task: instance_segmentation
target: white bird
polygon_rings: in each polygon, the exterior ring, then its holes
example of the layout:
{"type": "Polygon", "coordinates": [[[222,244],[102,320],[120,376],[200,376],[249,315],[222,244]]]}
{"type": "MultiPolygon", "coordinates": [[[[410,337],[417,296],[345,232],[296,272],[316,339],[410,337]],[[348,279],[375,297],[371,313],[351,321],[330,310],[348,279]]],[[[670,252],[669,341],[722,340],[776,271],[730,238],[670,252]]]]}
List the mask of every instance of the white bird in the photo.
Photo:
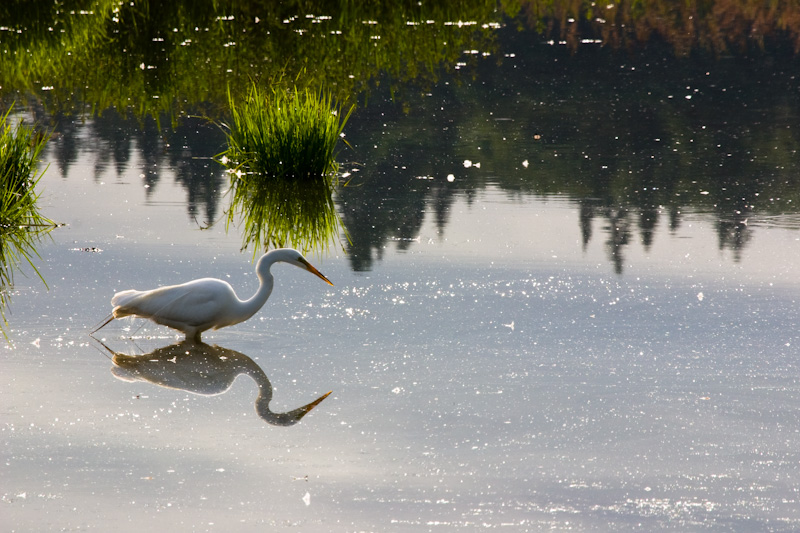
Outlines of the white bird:
{"type": "Polygon", "coordinates": [[[185,333],[186,339],[200,342],[201,333],[209,329],[217,329],[245,321],[256,313],[266,302],[272,292],[274,280],[269,268],[276,262],[284,262],[297,266],[314,274],[330,285],[334,285],[296,250],[286,248],[271,250],[260,258],[255,270],[261,284],[255,294],[247,300],[240,300],[229,283],[216,278],[204,278],[178,285],[162,287],[147,291],[127,290],[116,293],[111,300],[113,311],[107,319],[89,334],[93,334],[114,319],[128,316],[145,318],[185,333]]]}

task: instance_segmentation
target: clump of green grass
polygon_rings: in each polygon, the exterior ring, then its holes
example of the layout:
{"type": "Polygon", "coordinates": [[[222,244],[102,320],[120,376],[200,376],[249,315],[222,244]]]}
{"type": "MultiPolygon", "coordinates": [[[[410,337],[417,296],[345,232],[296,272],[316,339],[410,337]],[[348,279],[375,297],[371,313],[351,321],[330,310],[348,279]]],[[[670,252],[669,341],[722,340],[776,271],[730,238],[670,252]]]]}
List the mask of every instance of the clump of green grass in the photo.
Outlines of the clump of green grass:
{"type": "Polygon", "coordinates": [[[34,256],[38,256],[34,247],[35,243],[45,234],[58,225],[41,214],[36,205],[39,196],[35,190],[36,186],[44,171],[37,174],[39,157],[50,136],[20,123],[13,127],[8,120],[10,109],[0,118],[0,193],[2,200],[0,207],[0,286],[0,317],[3,325],[7,323],[5,312],[9,299],[9,289],[13,284],[14,271],[25,261],[44,282],[33,261],[34,256]]]}
{"type": "Polygon", "coordinates": [[[254,255],[263,248],[292,246],[306,252],[316,249],[324,249],[342,227],[333,200],[333,192],[338,183],[338,167],[336,151],[344,127],[353,109],[335,104],[331,94],[297,89],[287,90],[280,84],[266,91],[253,84],[242,104],[237,104],[229,92],[228,96],[232,121],[226,130],[228,149],[217,158],[230,172],[232,201],[228,214],[228,226],[238,215],[243,221],[243,249],[255,242],[254,255]]]}
{"type": "Polygon", "coordinates": [[[303,180],[315,180],[336,174],[338,167],[336,160],[336,149],[345,125],[354,107],[344,110],[342,105],[335,104],[330,93],[293,89],[287,90],[280,83],[268,91],[262,90],[254,83],[243,103],[238,106],[229,92],[228,97],[232,120],[227,132],[228,150],[222,154],[222,161],[226,166],[247,175],[303,180]]]}

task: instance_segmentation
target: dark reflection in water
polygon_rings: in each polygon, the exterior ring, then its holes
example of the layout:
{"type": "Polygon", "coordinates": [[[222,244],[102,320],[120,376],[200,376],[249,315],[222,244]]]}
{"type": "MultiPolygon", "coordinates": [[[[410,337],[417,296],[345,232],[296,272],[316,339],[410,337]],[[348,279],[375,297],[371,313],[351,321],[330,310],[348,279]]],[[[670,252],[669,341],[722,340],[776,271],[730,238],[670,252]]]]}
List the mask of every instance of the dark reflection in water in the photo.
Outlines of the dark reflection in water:
{"type": "Polygon", "coordinates": [[[233,174],[231,178],[231,202],[228,208],[227,225],[235,224],[241,227],[243,237],[242,250],[252,245],[254,255],[275,248],[292,247],[305,253],[325,251],[339,237],[342,227],[333,198],[335,187],[335,176],[326,175],[314,180],[297,180],[280,176],[237,176],[233,174]]]}
{"type": "Polygon", "coordinates": [[[134,163],[138,169],[146,200],[152,198],[165,174],[165,168],[171,178],[185,189],[188,216],[205,226],[217,220],[220,199],[227,186],[224,170],[219,164],[212,160],[213,156],[221,152],[225,144],[224,135],[218,127],[201,118],[189,117],[179,121],[174,127],[160,126],[151,116],[139,120],[130,112],[124,115],[111,108],[89,121],[61,114],[48,118],[40,108],[33,108],[36,113],[41,113],[41,120],[56,123],[56,136],[49,147],[62,177],[67,178],[80,158],[91,157],[94,161],[94,178],[98,183],[110,173],[120,181],[134,163]]]}
{"type": "Polygon", "coordinates": [[[10,0],[0,3],[0,84],[0,99],[13,90],[37,93],[51,110],[101,111],[114,107],[118,109],[134,108],[138,115],[165,116],[169,122],[190,111],[223,107],[229,89],[235,96],[253,80],[285,79],[317,90],[324,85],[344,101],[368,89],[381,72],[390,72],[396,89],[408,80],[435,79],[440,64],[455,64],[464,49],[491,50],[493,27],[499,26],[496,2],[484,0],[457,2],[420,2],[416,0],[359,3],[337,2],[264,2],[196,0],[186,1],[140,0],[132,3],[92,2],[92,8],[71,9],[47,0],[10,0]]]}
{"type": "Polygon", "coordinates": [[[764,2],[756,0],[685,2],[676,2],[672,0],[651,0],[647,2],[636,0],[616,0],[612,2],[533,0],[522,0],[519,4],[528,26],[547,28],[547,34],[573,49],[598,41],[615,48],[639,49],[652,40],[663,40],[680,56],[685,56],[700,48],[720,54],[729,52],[763,48],[783,42],[800,51],[800,8],[791,2],[764,2]]]}
{"type": "Polygon", "coordinates": [[[299,421],[330,394],[330,391],[308,404],[285,413],[275,413],[268,407],[273,397],[272,385],[263,370],[249,357],[239,352],[214,345],[184,341],[142,355],[134,356],[114,352],[104,345],[102,346],[111,353],[113,363],[112,374],[118,379],[129,382],[143,381],[167,388],[186,391],[195,394],[208,396],[222,394],[230,388],[237,377],[242,374],[251,377],[257,384],[259,391],[255,404],[256,413],[267,423],[280,426],[291,426],[299,421]]]}
{"type": "MultiPolygon", "coordinates": [[[[350,240],[347,249],[352,270],[370,271],[388,247],[404,250],[413,246],[425,221],[432,217],[439,234],[446,235],[452,204],[463,197],[468,203],[489,187],[515,199],[559,195],[575,207],[585,247],[592,239],[604,241],[610,263],[621,274],[629,247],[639,245],[647,251],[658,245],[659,228],[677,231],[688,213],[699,213],[713,221],[720,249],[729,250],[735,262],[754,238],[761,219],[796,213],[800,204],[800,94],[797,90],[798,59],[790,47],[773,46],[722,57],[704,52],[702,46],[687,57],[676,57],[677,42],[642,42],[633,54],[585,44],[572,51],[565,46],[549,46],[526,11],[516,19],[477,30],[482,36],[473,42],[461,34],[471,49],[457,57],[440,58],[439,69],[426,68],[415,83],[409,72],[365,68],[364,79],[375,79],[368,98],[349,120],[345,133],[352,147],[339,154],[346,170],[357,170],[348,187],[338,189],[336,202],[350,240]]],[[[119,113],[110,108],[84,123],[64,115],[50,116],[40,108],[41,120],[57,126],[51,150],[64,177],[84,149],[94,154],[96,174],[122,173],[138,160],[148,199],[157,189],[166,168],[174,169],[175,179],[186,189],[189,218],[205,224],[216,221],[225,184],[224,173],[210,158],[221,151],[225,139],[217,128],[195,118],[135,118],[133,112],[119,113]]],[[[407,16],[398,14],[392,25],[382,20],[375,31],[401,36],[407,16]]],[[[619,4],[608,12],[608,21],[628,21],[619,4]]],[[[619,26],[597,31],[622,31],[612,42],[634,38],[619,26]]],[[[205,101],[186,111],[189,115],[216,107],[205,101]]],[[[636,21],[648,25],[660,19],[645,15],[636,21]]],[[[564,23],[565,12],[556,10],[554,17],[564,23]]],[[[564,30],[555,24],[547,37],[564,30]]],[[[712,46],[715,52],[731,50],[712,46]]]]}
{"type": "MultiPolygon", "coordinates": [[[[574,202],[585,245],[595,238],[607,243],[609,262],[621,273],[626,249],[637,242],[647,250],[655,246],[658,227],[678,230],[686,213],[703,213],[715,221],[720,249],[731,250],[735,262],[750,241],[759,218],[797,212],[800,201],[800,129],[800,98],[795,85],[797,59],[763,62],[764,57],[678,59],[655,47],[632,58],[604,50],[583,48],[574,56],[564,49],[534,43],[500,29],[503,48],[516,57],[482,61],[474,82],[450,73],[424,94],[407,94],[403,101],[379,94],[354,113],[345,131],[352,148],[340,153],[345,170],[355,170],[348,187],[338,189],[336,201],[350,241],[347,252],[354,271],[370,270],[388,246],[402,250],[412,247],[427,216],[432,217],[438,231],[445,236],[451,207],[459,197],[470,201],[491,185],[515,199],[558,195],[574,202]],[[482,163],[465,169],[466,160],[482,163]]],[[[164,168],[174,168],[175,178],[186,190],[188,215],[204,224],[216,220],[226,179],[223,170],[211,159],[225,143],[219,129],[198,119],[182,119],[174,129],[110,111],[88,121],[86,126],[64,117],[50,146],[65,177],[80,154],[80,136],[88,136],[98,172],[113,170],[119,175],[132,164],[132,153],[137,150],[148,198],[165,176],[164,168]]]]}
{"type": "Polygon", "coordinates": [[[501,48],[515,55],[500,62],[483,61],[474,81],[449,76],[428,92],[402,106],[387,101],[372,105],[352,118],[347,135],[365,169],[359,178],[364,187],[342,190],[340,197],[342,216],[352,238],[350,262],[355,270],[369,270],[391,241],[408,242],[418,236],[427,212],[433,217],[440,232],[446,232],[447,213],[454,197],[469,198],[492,185],[513,199],[557,195],[574,203],[585,245],[593,238],[603,238],[615,270],[621,273],[626,249],[637,242],[647,251],[655,245],[659,226],[675,232],[687,214],[700,213],[715,224],[720,248],[731,250],[734,262],[739,259],[761,217],[795,213],[800,199],[800,130],[800,98],[796,89],[797,57],[785,55],[721,58],[697,56],[690,60],[675,58],[668,49],[654,45],[633,57],[607,50],[584,48],[572,56],[563,49],[530,42],[528,35],[500,30],[501,48]],[[482,163],[467,167],[466,161],[482,163]]]}

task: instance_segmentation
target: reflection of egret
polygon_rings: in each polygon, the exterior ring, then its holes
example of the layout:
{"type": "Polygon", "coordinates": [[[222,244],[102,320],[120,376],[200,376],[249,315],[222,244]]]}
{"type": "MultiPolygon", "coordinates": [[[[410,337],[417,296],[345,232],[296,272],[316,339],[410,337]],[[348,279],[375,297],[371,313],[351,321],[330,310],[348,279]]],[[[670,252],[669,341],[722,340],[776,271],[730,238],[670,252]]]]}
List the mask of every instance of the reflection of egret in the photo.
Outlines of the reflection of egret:
{"type": "Polygon", "coordinates": [[[257,383],[260,392],[254,404],[258,415],[268,423],[281,426],[289,426],[296,423],[329,395],[330,391],[303,407],[284,413],[275,413],[271,411],[269,405],[273,395],[272,385],[263,370],[249,357],[241,353],[228,349],[190,341],[183,341],[146,354],[133,356],[113,352],[103,345],[113,356],[112,361],[115,365],[112,369],[113,375],[121,380],[130,382],[143,381],[164,387],[206,396],[222,394],[227,391],[240,374],[248,375],[257,383]]]}
{"type": "Polygon", "coordinates": [[[272,250],[261,257],[256,266],[256,272],[260,282],[259,290],[250,299],[243,301],[238,298],[229,283],[219,279],[207,278],[195,280],[179,285],[162,287],[148,291],[126,290],[115,294],[111,301],[114,308],[111,315],[90,333],[94,333],[114,319],[129,316],[148,318],[159,324],[176,329],[186,334],[186,339],[199,342],[201,333],[209,329],[217,329],[247,320],[263,306],[272,292],[274,280],[269,268],[276,262],[285,262],[302,268],[314,274],[329,284],[334,285],[304,258],[298,251],[289,248],[272,250]]]}

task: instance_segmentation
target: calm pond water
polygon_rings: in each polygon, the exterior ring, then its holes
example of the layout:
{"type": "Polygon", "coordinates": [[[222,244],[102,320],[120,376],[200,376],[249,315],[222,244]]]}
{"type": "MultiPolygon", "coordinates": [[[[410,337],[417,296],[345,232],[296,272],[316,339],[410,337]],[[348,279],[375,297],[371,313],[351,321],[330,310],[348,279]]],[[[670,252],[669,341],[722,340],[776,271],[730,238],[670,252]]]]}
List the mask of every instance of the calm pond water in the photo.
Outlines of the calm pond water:
{"type": "Polygon", "coordinates": [[[239,225],[225,226],[227,177],[212,159],[225,142],[219,130],[202,119],[181,117],[175,126],[109,110],[98,116],[59,115],[33,102],[14,115],[58,122],[45,156],[40,208],[63,224],[40,243],[35,261],[48,287],[26,268],[16,275],[1,365],[2,519],[8,531],[142,530],[209,531],[635,531],[795,531],[800,529],[800,310],[800,245],[797,59],[780,55],[681,59],[657,47],[631,54],[585,46],[577,53],[508,24],[497,28],[493,56],[467,51],[431,80],[376,86],[344,129],[351,146],[338,155],[350,182],[336,191],[336,204],[347,234],[308,258],[334,283],[333,287],[286,265],[275,266],[276,288],[266,306],[248,322],[203,335],[208,347],[187,348],[173,331],[140,320],[111,322],[94,341],[87,332],[110,311],[110,298],[118,290],[161,286],[207,276],[227,279],[242,297],[256,291],[252,246],[243,252],[239,225]],[[271,412],[290,412],[330,392],[301,422],[287,427],[253,404],[272,393],[271,412]]]}

